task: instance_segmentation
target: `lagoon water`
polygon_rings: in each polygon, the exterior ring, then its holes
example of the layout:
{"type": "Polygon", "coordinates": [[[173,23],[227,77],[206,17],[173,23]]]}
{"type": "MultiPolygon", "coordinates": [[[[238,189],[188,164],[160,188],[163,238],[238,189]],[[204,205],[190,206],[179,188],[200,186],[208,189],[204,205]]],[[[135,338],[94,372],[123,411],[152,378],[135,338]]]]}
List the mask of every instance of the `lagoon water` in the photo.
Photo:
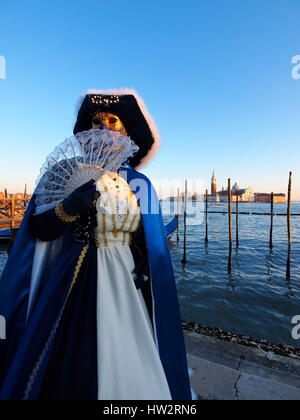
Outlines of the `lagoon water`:
{"type": "MultiPolygon", "coordinates": [[[[181,239],[177,244],[176,234],[170,242],[171,252],[174,266],[183,320],[197,322],[206,327],[218,327],[229,331],[285,344],[300,348],[300,340],[294,341],[291,334],[293,316],[300,315],[300,217],[292,218],[293,236],[291,270],[291,279],[286,279],[287,249],[288,251],[286,217],[274,216],[274,248],[271,252],[268,245],[270,220],[269,216],[240,215],[239,229],[240,233],[240,246],[238,250],[233,247],[232,272],[228,274],[228,215],[218,214],[209,214],[209,242],[207,247],[204,242],[205,226],[199,211],[203,209],[203,203],[189,204],[188,213],[192,215],[187,219],[194,224],[188,226],[187,243],[187,263],[184,267],[181,262],[183,250],[182,231],[180,235],[181,239]]],[[[269,212],[270,204],[240,204],[240,211],[269,212]]],[[[167,202],[162,202],[165,223],[172,219],[174,210],[173,205],[167,202]]],[[[0,272],[3,270],[7,256],[4,248],[0,249],[0,272]]],[[[286,204],[275,204],[275,213],[286,213],[286,204]]],[[[210,211],[227,211],[226,207],[215,206],[211,204],[210,211]]],[[[294,203],[292,209],[293,213],[300,213],[300,204],[294,203]]]]}
{"type": "MultiPolygon", "coordinates": [[[[184,267],[181,262],[183,251],[182,232],[180,241],[177,245],[176,234],[171,242],[171,251],[174,264],[182,316],[184,320],[197,322],[206,327],[218,327],[228,331],[259,338],[300,348],[300,340],[296,341],[292,338],[292,317],[300,314],[300,217],[292,218],[293,238],[291,257],[291,278],[286,278],[286,266],[288,253],[287,230],[287,219],[283,216],[274,216],[274,248],[270,252],[269,245],[270,216],[239,215],[239,232],[240,244],[239,249],[233,248],[232,273],[228,274],[228,257],[229,253],[228,236],[228,216],[221,214],[209,214],[208,220],[209,230],[209,244],[205,246],[205,223],[188,226],[187,241],[187,263],[184,267]]],[[[239,204],[240,211],[261,212],[270,212],[270,204],[239,204]]],[[[275,213],[286,213],[287,206],[283,204],[275,204],[275,213]]],[[[227,211],[227,204],[221,207],[210,204],[210,211],[227,211]]],[[[292,213],[300,213],[300,204],[293,203],[292,213]]],[[[194,205],[189,202],[188,213],[194,213],[194,205]]],[[[168,213],[169,203],[163,202],[164,212],[168,213]]],[[[233,231],[235,234],[235,216],[233,216],[233,231]]],[[[203,204],[197,202],[197,206],[203,210],[203,204]]],[[[171,219],[170,215],[166,221],[171,219]]]]}

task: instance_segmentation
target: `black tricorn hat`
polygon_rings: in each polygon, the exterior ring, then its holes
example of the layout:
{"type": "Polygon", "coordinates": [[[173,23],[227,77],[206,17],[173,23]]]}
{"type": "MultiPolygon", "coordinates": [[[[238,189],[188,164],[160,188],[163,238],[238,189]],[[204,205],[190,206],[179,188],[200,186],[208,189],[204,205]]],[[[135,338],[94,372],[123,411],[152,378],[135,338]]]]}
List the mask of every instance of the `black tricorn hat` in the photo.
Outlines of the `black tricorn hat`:
{"type": "Polygon", "coordinates": [[[107,112],[117,115],[121,120],[130,138],[139,146],[139,150],[129,161],[130,165],[135,168],[143,166],[152,158],[157,151],[160,143],[160,139],[159,134],[153,119],[148,112],[146,107],[143,101],[134,90],[126,90],[113,91],[109,90],[92,90],[87,93],[82,102],[77,116],[77,120],[74,129],[74,135],[80,132],[92,129],[92,121],[95,114],[99,112],[107,112]]]}

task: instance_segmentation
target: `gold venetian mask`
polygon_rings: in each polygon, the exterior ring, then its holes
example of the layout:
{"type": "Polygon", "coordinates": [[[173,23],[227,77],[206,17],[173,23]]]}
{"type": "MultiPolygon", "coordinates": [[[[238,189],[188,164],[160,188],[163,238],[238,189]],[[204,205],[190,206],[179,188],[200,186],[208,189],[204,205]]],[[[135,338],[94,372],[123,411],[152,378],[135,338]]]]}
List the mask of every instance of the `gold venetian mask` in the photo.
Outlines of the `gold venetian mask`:
{"type": "Polygon", "coordinates": [[[124,126],[122,122],[118,116],[117,115],[104,112],[100,112],[94,115],[92,122],[92,128],[95,129],[106,129],[108,130],[121,132],[122,134],[126,136],[128,135],[124,126]]]}

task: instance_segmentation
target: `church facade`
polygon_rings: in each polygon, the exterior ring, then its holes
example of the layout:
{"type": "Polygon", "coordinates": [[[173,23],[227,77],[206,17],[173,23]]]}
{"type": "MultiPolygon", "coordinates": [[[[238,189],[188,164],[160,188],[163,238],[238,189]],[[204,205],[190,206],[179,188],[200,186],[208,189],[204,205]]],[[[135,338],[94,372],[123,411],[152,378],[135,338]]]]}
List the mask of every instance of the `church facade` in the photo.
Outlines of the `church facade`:
{"type": "MultiPolygon", "coordinates": [[[[232,188],[231,194],[232,196],[232,201],[249,202],[254,202],[255,196],[252,188],[241,188],[236,182],[232,188]]],[[[228,190],[223,187],[221,191],[217,191],[217,179],[214,170],[211,181],[211,193],[208,197],[209,202],[213,202],[217,203],[222,202],[228,202],[228,190]]]]}

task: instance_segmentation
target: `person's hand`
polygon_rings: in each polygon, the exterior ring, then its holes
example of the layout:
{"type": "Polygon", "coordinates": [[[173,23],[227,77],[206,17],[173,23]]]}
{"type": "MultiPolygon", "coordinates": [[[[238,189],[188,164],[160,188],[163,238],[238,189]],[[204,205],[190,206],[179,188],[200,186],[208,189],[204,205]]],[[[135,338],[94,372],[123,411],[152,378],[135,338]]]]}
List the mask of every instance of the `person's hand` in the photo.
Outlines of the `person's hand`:
{"type": "Polygon", "coordinates": [[[63,202],[63,206],[64,210],[68,215],[73,216],[86,212],[95,208],[95,201],[99,199],[100,193],[96,189],[95,180],[91,179],[90,181],[78,188],[66,198],[63,202]]]}

